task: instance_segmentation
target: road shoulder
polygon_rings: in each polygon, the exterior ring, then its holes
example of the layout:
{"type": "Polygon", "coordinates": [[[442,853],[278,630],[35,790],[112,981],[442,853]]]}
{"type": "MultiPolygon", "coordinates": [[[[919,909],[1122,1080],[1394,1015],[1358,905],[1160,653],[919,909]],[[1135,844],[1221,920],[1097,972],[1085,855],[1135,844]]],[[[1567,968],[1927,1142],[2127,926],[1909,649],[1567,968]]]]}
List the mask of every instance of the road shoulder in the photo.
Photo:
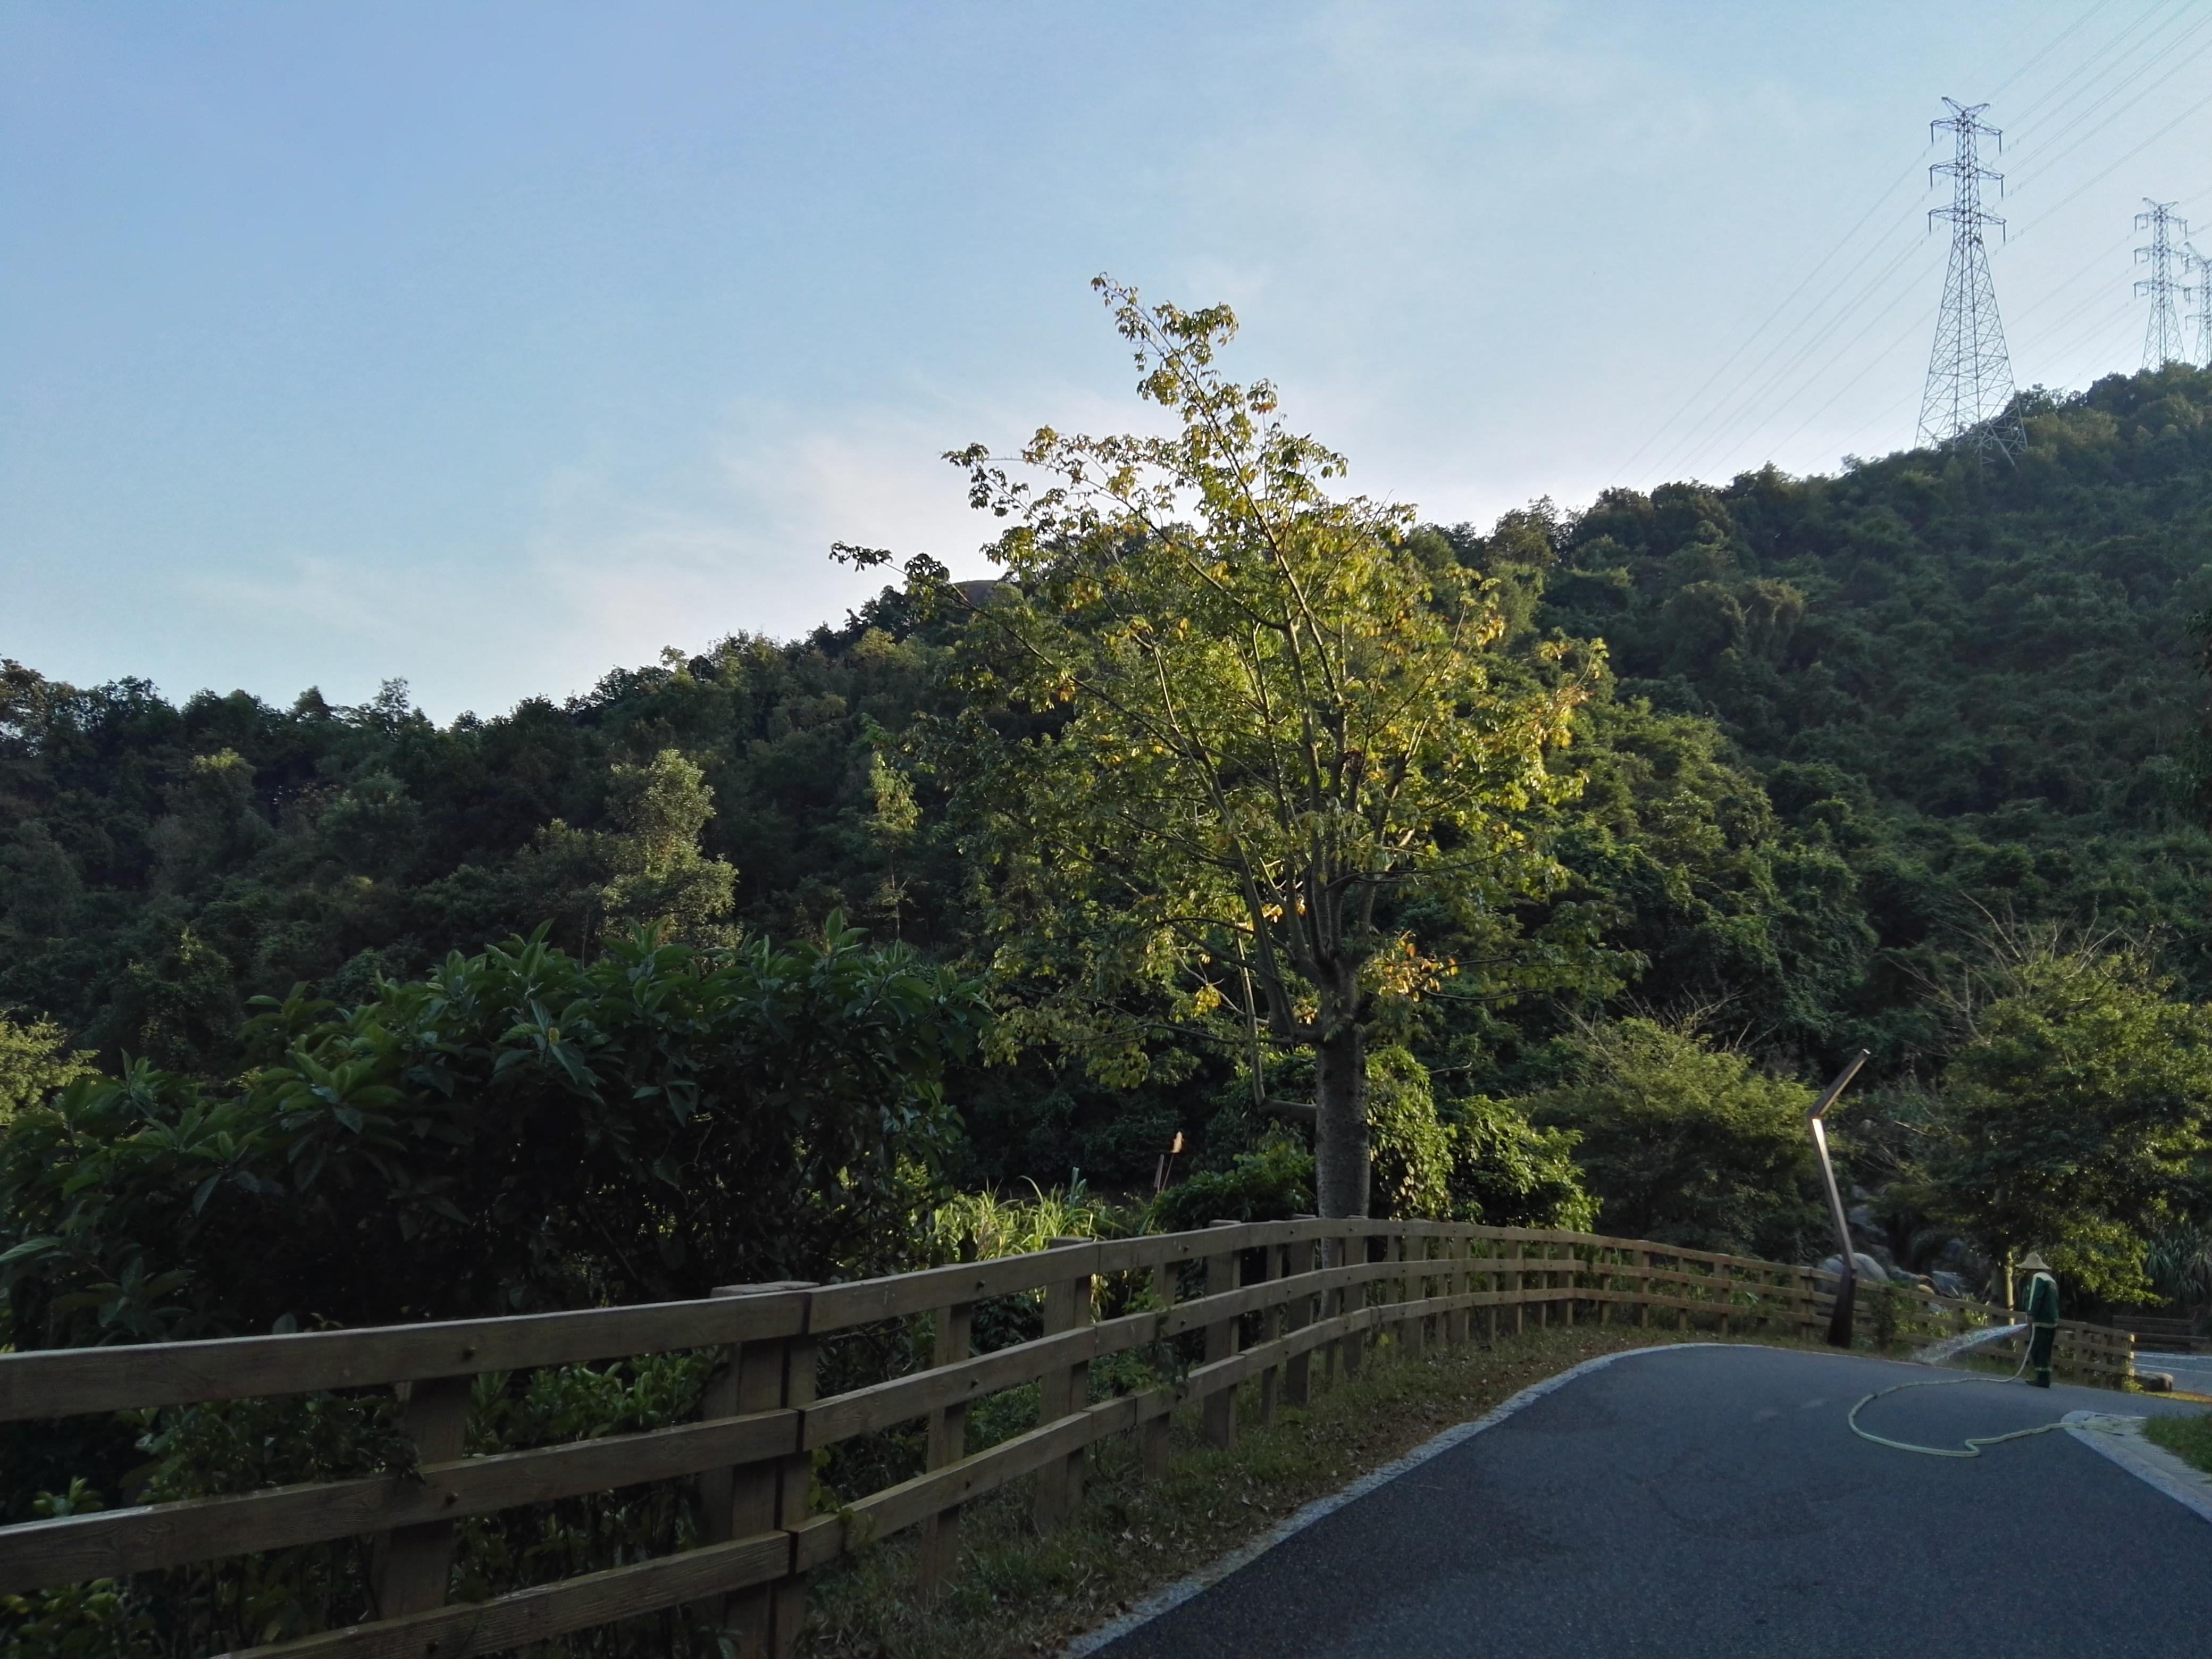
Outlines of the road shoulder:
{"type": "Polygon", "coordinates": [[[2076,1440],[2212,1523],[2212,1475],[2194,1468],[2179,1457],[2148,1440],[2142,1432],[2142,1418],[2075,1410],[2065,1416],[2066,1431],[2076,1440]]]}

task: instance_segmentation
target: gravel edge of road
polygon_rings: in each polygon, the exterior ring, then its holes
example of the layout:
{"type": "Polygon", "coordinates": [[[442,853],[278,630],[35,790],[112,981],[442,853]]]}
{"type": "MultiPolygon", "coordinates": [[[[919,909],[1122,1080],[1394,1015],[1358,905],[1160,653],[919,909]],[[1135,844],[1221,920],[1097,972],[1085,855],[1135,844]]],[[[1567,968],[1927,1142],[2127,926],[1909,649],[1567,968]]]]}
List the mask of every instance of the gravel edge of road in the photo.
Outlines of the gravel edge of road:
{"type": "Polygon", "coordinates": [[[1322,1518],[1413,1468],[1498,1424],[1582,1376],[1628,1358],[1693,1347],[1740,1346],[1743,1344],[1676,1343],[1628,1349],[1594,1357],[1523,1389],[1478,1419],[1448,1428],[1413,1449],[1358,1478],[1339,1492],[1309,1503],[1264,1534],[1140,1602],[1111,1621],[1077,1638],[1061,1650],[1060,1659],[1084,1659],[1184,1603],[1322,1518]]]}

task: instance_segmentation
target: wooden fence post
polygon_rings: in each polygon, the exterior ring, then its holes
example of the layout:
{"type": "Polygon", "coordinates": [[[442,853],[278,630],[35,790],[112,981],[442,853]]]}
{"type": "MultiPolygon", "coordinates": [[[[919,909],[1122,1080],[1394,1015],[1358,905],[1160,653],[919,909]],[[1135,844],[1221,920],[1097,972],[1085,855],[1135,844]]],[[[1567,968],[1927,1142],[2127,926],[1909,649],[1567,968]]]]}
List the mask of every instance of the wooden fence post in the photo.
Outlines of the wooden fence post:
{"type": "MultiPolygon", "coordinates": [[[[722,1542],[797,1525],[805,1518],[811,1462],[804,1454],[709,1473],[700,1480],[706,1542],[722,1542]],[[796,1510],[785,1501],[796,1479],[796,1510]]],[[[710,1417],[746,1415],[811,1403],[814,1389],[814,1340],[805,1336],[752,1341],[734,1346],[707,1388],[702,1411],[710,1417]]],[[[788,1652],[804,1614],[805,1580],[798,1576],[738,1591],[722,1599],[718,1623],[733,1639],[736,1659],[763,1659],[788,1652]]],[[[812,1289],[812,1281],[779,1281],[714,1288],[715,1297],[739,1297],[812,1289]]]]}
{"type": "MultiPolygon", "coordinates": [[[[1085,1452],[1080,1449],[1038,1471],[1034,1486],[1033,1517],[1039,1532],[1048,1534],[1072,1520],[1079,1507],[1083,1484],[1085,1452]]],[[[1091,1322],[1091,1275],[1087,1273],[1052,1281],[1044,1288],[1043,1335],[1056,1335],[1091,1322]]],[[[1081,1360],[1071,1365],[1052,1368],[1039,1380],[1040,1427],[1085,1408],[1088,1403],[1088,1362],[1081,1360]]],[[[1061,1237],[1048,1240],[1048,1249],[1057,1249],[1091,1243],[1087,1238],[1061,1237]]]]}
{"type": "MultiPolygon", "coordinates": [[[[1504,1276],[1498,1267],[1503,1254],[1500,1241],[1491,1239],[1485,1242],[1483,1279],[1486,1289],[1494,1296],[1504,1289],[1504,1276]]],[[[1498,1335],[1499,1311],[1498,1304],[1493,1301],[1483,1308],[1485,1341],[1486,1346],[1494,1347],[1498,1335]]]]}
{"type": "MultiPolygon", "coordinates": [[[[1418,1259],[1423,1267],[1411,1286],[1417,1302],[1429,1300],[1437,1284],[1444,1282],[1433,1269],[1439,1261],[1438,1240],[1432,1236],[1424,1236],[1418,1240],[1418,1259]]],[[[1424,1312],[1416,1323],[1416,1344],[1424,1353],[1443,1344],[1443,1330],[1437,1316],[1424,1312]]]]}
{"type": "MultiPolygon", "coordinates": [[[[1347,1380],[1358,1376],[1363,1367],[1367,1332],[1362,1329],[1348,1332],[1340,1341],[1341,1370],[1347,1380]]],[[[1340,1295],[1340,1312],[1347,1315],[1371,1305],[1375,1286],[1372,1280],[1360,1285],[1346,1286],[1340,1295]]],[[[1368,1265],[1373,1259],[1371,1241],[1366,1234],[1356,1233],[1343,1242],[1345,1266],[1368,1265]]]]}
{"type": "MultiPolygon", "coordinates": [[[[449,1586],[453,1543],[453,1522],[437,1521],[396,1528],[382,1535],[374,1554],[374,1588],[378,1617],[388,1619],[445,1606],[449,1586]]],[[[452,1461],[461,1456],[474,1378],[463,1376],[422,1380],[397,1386],[400,1399],[395,1427],[413,1443],[417,1465],[452,1461]]]]}
{"type": "MultiPolygon", "coordinates": [[[[1259,1413],[1262,1427],[1275,1422],[1282,1368],[1272,1364],[1262,1370],[1260,1380],[1259,1413]]],[[[1260,1251],[1260,1276],[1262,1282],[1283,1278],[1285,1246],[1268,1245],[1260,1251]]],[[[1264,1345],[1283,1332],[1288,1309],[1279,1307],[1263,1310],[1259,1315],[1260,1342],[1264,1345]]]]}
{"type": "MultiPolygon", "coordinates": [[[[960,1508],[955,1504],[927,1519],[922,1524],[918,1554],[921,1580],[925,1591],[934,1592],[957,1568],[959,1543],[960,1508]]],[[[935,1313],[931,1368],[957,1364],[970,1357],[974,1304],[960,1302],[935,1313]]],[[[927,1468],[933,1471],[959,1461],[965,1454],[967,1404],[957,1402],[939,1408],[928,1418],[927,1468]]]]}
{"type": "Polygon", "coordinates": [[[1730,1301],[1733,1281],[1730,1266],[1724,1261],[1714,1263],[1714,1276],[1717,1281],[1717,1291],[1721,1310],[1718,1322],[1718,1334],[1725,1340],[1730,1334],[1730,1301]]]}
{"type": "Polygon", "coordinates": [[[1571,1328],[1577,1322],[1577,1298],[1574,1294],[1580,1275],[1581,1262],[1576,1244],[1570,1243],[1560,1246],[1565,1267],[1562,1275],[1568,1295],[1563,1304],[1565,1324],[1571,1328]]]}
{"type": "MultiPolygon", "coordinates": [[[[1205,1400],[1202,1409],[1205,1433],[1209,1443],[1220,1448],[1233,1447],[1237,1434],[1237,1389],[1220,1389],[1205,1400]]],[[[1237,1289],[1240,1251],[1231,1249],[1207,1256],[1206,1262],[1206,1293],[1211,1297],[1237,1289]]],[[[1205,1328],[1204,1363],[1210,1364],[1230,1358],[1237,1352],[1239,1322],[1234,1316],[1209,1322],[1205,1328]]],[[[1243,1224],[1234,1221],[1216,1219],[1209,1224],[1217,1229],[1234,1228],[1243,1224]]]]}
{"type": "Polygon", "coordinates": [[[1640,1327],[1649,1327],[1650,1321],[1652,1288],[1650,1274],[1651,1252],[1638,1249],[1632,1253],[1632,1262],[1638,1273],[1635,1281],[1638,1298],[1636,1323],[1640,1327]]]}
{"type": "MultiPolygon", "coordinates": [[[[1448,1261],[1449,1242],[1434,1236],[1425,1236],[1420,1242],[1420,1259],[1425,1267],[1415,1287],[1418,1299],[1425,1301],[1446,1292],[1438,1286],[1449,1287],[1449,1277],[1442,1270],[1448,1261]]],[[[1443,1346],[1444,1335],[1442,1317],[1432,1313],[1424,1313],[1419,1322],[1419,1342],[1424,1352],[1443,1346]]]]}
{"type": "MultiPolygon", "coordinates": [[[[1471,1255],[1471,1238],[1463,1233],[1448,1238],[1446,1247],[1451,1271],[1445,1279],[1446,1294],[1456,1299],[1472,1291],[1472,1277],[1468,1266],[1471,1255]]],[[[1443,1340],[1447,1347],[1456,1348],[1465,1346],[1469,1334],[1468,1310],[1462,1306],[1447,1314],[1443,1322],[1443,1340]]]]}
{"type": "MultiPolygon", "coordinates": [[[[778,1461],[775,1525],[789,1532],[804,1526],[811,1515],[812,1460],[808,1452],[801,1450],[778,1461]]],[[[774,1621],[770,1650],[776,1659],[784,1659],[792,1653],[805,1618],[807,1580],[804,1573],[794,1572],[773,1584],[774,1621]]],[[[804,1331],[785,1341],[784,1406],[802,1411],[815,1401],[817,1385],[817,1342],[811,1332],[804,1331]]]]}
{"type": "MultiPolygon", "coordinates": [[[[1325,1388],[1333,1388],[1338,1381],[1342,1358],[1342,1340],[1334,1339],[1319,1348],[1316,1358],[1321,1369],[1321,1382],[1325,1388]]],[[[1341,1267],[1349,1260],[1345,1241],[1332,1237],[1316,1241],[1317,1267],[1326,1269],[1341,1267]]],[[[1334,1318],[1344,1311],[1344,1300],[1341,1290],[1333,1290],[1321,1293],[1316,1300],[1316,1317],[1324,1320],[1334,1318]]]]}
{"type": "MultiPolygon", "coordinates": [[[[1285,1365],[1283,1391],[1285,1403],[1291,1407],[1304,1409],[1310,1403],[1310,1352],[1307,1350],[1291,1358],[1285,1365]]],[[[1318,1261],[1317,1242],[1310,1239],[1285,1246],[1284,1265],[1286,1277],[1293,1278],[1314,1273],[1318,1261]]],[[[1285,1332],[1302,1328],[1316,1316],[1311,1295],[1299,1295],[1285,1305],[1284,1325],[1285,1332]]],[[[1291,1218],[1294,1222],[1317,1218],[1310,1215],[1297,1214],[1291,1218]]]]}
{"type": "Polygon", "coordinates": [[[1400,1359],[1411,1357],[1419,1352],[1421,1338],[1420,1321],[1402,1310],[1418,1298],[1420,1280],[1412,1266],[1425,1249],[1425,1242],[1410,1235],[1401,1235],[1385,1248],[1395,1248],[1395,1255],[1401,1271],[1391,1280],[1401,1312],[1394,1323],[1395,1339],[1400,1359]]]}
{"type": "Polygon", "coordinates": [[[1521,1335],[1525,1328],[1524,1273],[1522,1266],[1525,1249],[1525,1242],[1516,1238],[1512,1243],[1510,1255],[1511,1265],[1505,1276],[1510,1279],[1510,1289],[1515,1297],[1511,1304],[1513,1334],[1521,1335]]]}
{"type": "MultiPolygon", "coordinates": [[[[1170,1459],[1171,1413],[1163,1412],[1146,1420],[1139,1430],[1139,1449],[1141,1475],[1147,1480],[1157,1480],[1167,1474],[1170,1459]]],[[[1177,1300],[1178,1267],[1175,1262],[1161,1262],[1153,1270],[1153,1293],[1163,1311],[1172,1309],[1177,1300]]]]}

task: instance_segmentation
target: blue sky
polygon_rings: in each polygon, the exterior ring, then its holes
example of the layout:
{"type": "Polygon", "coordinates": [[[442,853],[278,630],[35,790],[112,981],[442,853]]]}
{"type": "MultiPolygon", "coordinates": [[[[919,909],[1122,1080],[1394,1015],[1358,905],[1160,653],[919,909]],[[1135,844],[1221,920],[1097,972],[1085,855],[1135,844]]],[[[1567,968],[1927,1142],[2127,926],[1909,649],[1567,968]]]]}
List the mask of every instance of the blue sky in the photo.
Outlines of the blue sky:
{"type": "Polygon", "coordinates": [[[1137,422],[1127,360],[1085,283],[1103,270],[1187,303],[1229,299],[1246,323],[1231,368],[1280,382],[1294,417],[1352,456],[1355,485],[1478,522],[1542,493],[1577,506],[1602,487],[1776,462],[1802,472],[1910,442],[1944,250],[1925,230],[1927,125],[1944,95],[1995,99],[2014,237],[1991,253],[2020,380],[2069,386],[2140,358],[2130,216],[2148,193],[2212,214],[2212,8],[2197,0],[2027,4],[1059,5],[58,4],[0,4],[0,653],[80,684],[141,674],[179,697],[202,687],[357,701],[396,675],[439,717],[586,689],[606,668],[745,630],[788,637],[842,613],[872,585],[826,562],[833,538],[933,552],[974,574],[984,532],[939,451],[975,439],[1009,449],[1040,422],[1103,428],[1137,422]]]}

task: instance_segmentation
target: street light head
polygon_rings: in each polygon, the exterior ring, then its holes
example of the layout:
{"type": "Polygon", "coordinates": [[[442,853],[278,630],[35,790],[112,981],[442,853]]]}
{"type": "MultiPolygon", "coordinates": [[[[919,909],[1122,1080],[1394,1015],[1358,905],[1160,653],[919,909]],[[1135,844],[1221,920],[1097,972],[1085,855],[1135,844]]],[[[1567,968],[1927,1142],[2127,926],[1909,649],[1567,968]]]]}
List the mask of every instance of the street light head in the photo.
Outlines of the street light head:
{"type": "Polygon", "coordinates": [[[1870,1051],[1862,1048],[1850,1059],[1826,1091],[1818,1097],[1807,1114],[1808,1121],[1819,1121],[1870,1056],[1870,1051]]]}

